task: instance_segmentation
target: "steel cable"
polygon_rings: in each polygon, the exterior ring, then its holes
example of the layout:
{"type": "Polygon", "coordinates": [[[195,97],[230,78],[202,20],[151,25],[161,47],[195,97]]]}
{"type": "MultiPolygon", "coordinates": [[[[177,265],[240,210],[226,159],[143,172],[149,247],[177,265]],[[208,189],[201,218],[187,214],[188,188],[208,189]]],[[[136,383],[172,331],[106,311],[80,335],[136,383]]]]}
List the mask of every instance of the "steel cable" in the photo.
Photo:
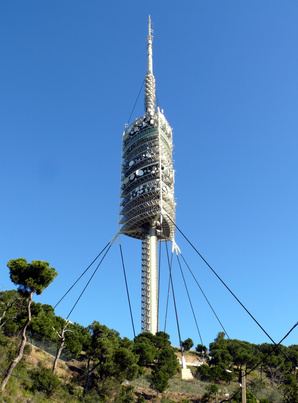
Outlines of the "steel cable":
{"type": "MultiPolygon", "coordinates": [[[[175,294],[172,276],[172,265],[173,251],[172,254],[171,259],[171,263],[170,263],[168,247],[168,243],[166,239],[165,240],[165,241],[167,256],[169,271],[170,280],[172,291],[173,300],[175,312],[177,327],[178,334],[181,351],[181,357],[183,357],[183,353],[181,336],[179,322],[178,318],[178,314],[176,302],[175,294]]],[[[166,233],[164,227],[164,234],[166,233]]]]}
{"type": "Polygon", "coordinates": [[[193,307],[192,303],[188,289],[182,269],[178,254],[177,253],[177,257],[178,263],[183,280],[188,297],[191,308],[195,322],[196,326],[199,336],[202,345],[203,345],[203,341],[201,336],[201,332],[200,332],[196,317],[193,307]]]}
{"type": "Polygon", "coordinates": [[[168,284],[167,296],[166,307],[165,317],[164,332],[166,332],[167,317],[168,311],[169,297],[171,284],[170,279],[170,275],[172,268],[172,258],[171,256],[171,261],[170,268],[168,284]]]}
{"type": "Polygon", "coordinates": [[[96,257],[92,262],[85,270],[75,282],[68,290],[58,302],[54,307],[54,309],[56,308],[65,297],[77,283],[89,269],[93,264],[99,257],[108,246],[110,243],[110,241],[96,257]]]}
{"type": "MultiPolygon", "coordinates": [[[[161,271],[161,233],[159,236],[159,259],[158,276],[158,297],[157,304],[158,302],[157,311],[158,317],[159,318],[160,311],[160,289],[161,271]]],[[[160,320],[158,319],[158,321],[160,320]]]]}
{"type": "MultiPolygon", "coordinates": [[[[275,345],[271,352],[266,355],[258,364],[247,372],[246,373],[247,376],[249,374],[258,367],[278,348],[279,348],[279,346],[294,329],[298,324],[298,321],[287,333],[280,341],[280,342],[275,345]]],[[[296,368],[295,364],[288,358],[288,359],[292,364],[294,368],[296,368]]]]}
{"type": "Polygon", "coordinates": [[[215,271],[211,266],[204,258],[191,242],[171,218],[168,214],[167,214],[169,218],[181,234],[191,246],[199,256],[205,263],[225,287],[237,301],[253,320],[267,336],[272,342],[287,359],[294,365],[294,364],[286,354],[280,349],[278,345],[271,337],[268,333],[254,317],[243,304],[232,291],[227,285],[215,271]]]}
{"type": "Polygon", "coordinates": [[[217,315],[215,311],[207,297],[200,285],[193,273],[186,261],[183,255],[181,253],[181,256],[188,269],[193,277],[200,290],[203,295],[209,306],[216,318],[223,330],[227,336],[229,340],[230,338],[228,334],[221,321],[217,315]]]}
{"type": "Polygon", "coordinates": [[[144,85],[145,79],[142,82],[142,84],[138,94],[134,105],[131,113],[128,120],[128,126],[130,122],[130,120],[131,118],[137,103],[142,89],[144,85]]]}
{"type": "Polygon", "coordinates": [[[130,299],[128,286],[126,274],[125,268],[123,255],[121,243],[119,242],[120,251],[122,263],[123,271],[125,281],[127,296],[129,305],[131,320],[133,329],[134,339],[136,336],[134,324],[131,305],[130,299]]]}
{"type": "Polygon", "coordinates": [[[95,274],[99,267],[102,262],[110,249],[112,245],[110,243],[109,246],[107,250],[99,263],[91,276],[83,290],[75,303],[68,315],[66,319],[68,319],[77,304],[85,291],[95,274]]]}

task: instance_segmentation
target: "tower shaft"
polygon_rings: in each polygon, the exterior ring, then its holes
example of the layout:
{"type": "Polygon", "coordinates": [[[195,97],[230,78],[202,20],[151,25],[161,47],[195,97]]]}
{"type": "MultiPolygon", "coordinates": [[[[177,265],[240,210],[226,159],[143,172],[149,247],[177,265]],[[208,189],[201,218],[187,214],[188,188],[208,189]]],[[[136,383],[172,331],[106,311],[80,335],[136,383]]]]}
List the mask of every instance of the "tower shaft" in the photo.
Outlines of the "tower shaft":
{"type": "Polygon", "coordinates": [[[156,222],[150,222],[148,226],[144,230],[144,238],[142,242],[142,331],[154,334],[158,331],[158,274],[157,261],[158,263],[157,254],[157,243],[156,222]]]}

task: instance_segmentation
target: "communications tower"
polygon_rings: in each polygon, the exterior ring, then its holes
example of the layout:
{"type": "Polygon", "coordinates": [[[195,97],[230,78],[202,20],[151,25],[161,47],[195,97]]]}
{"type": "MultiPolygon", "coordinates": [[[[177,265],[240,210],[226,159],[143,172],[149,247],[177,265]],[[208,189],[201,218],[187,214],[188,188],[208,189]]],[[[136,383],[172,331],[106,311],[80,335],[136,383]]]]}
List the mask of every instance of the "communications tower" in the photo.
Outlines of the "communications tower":
{"type": "Polygon", "coordinates": [[[147,43],[147,71],[145,77],[145,114],[133,122],[123,133],[122,148],[122,156],[120,204],[120,233],[130,237],[142,240],[142,331],[150,332],[154,334],[158,331],[158,302],[159,294],[158,285],[157,242],[164,241],[174,241],[175,224],[174,174],[172,156],[173,145],[172,140],[172,130],[161,109],[156,108],[156,101],[155,78],[153,74],[152,43],[153,39],[150,16],[149,15],[147,43]]]}

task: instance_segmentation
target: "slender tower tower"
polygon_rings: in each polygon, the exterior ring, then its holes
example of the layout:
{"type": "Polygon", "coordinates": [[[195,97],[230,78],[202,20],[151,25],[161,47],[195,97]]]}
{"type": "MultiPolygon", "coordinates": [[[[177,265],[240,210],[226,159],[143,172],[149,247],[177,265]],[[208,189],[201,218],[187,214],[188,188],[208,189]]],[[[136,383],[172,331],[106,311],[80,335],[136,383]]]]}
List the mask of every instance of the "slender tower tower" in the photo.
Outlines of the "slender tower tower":
{"type": "Polygon", "coordinates": [[[145,78],[145,114],[132,123],[123,133],[122,158],[121,194],[120,207],[120,233],[136,239],[142,239],[142,330],[155,334],[158,330],[158,299],[159,293],[158,286],[157,241],[174,241],[175,225],[174,174],[172,158],[172,130],[162,111],[156,107],[155,79],[153,73],[152,44],[153,39],[150,16],[149,17],[149,30],[147,38],[147,72],[145,78]]]}

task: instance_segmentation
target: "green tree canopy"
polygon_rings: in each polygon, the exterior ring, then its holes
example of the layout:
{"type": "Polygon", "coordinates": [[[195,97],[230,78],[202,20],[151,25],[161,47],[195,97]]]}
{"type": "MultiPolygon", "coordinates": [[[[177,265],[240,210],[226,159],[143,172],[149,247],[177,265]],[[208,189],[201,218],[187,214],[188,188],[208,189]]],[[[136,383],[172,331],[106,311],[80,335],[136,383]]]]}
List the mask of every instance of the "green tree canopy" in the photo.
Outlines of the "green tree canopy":
{"type": "Polygon", "coordinates": [[[187,340],[182,341],[182,347],[185,351],[189,351],[193,346],[194,344],[192,339],[190,338],[185,339],[187,340]]]}
{"type": "Polygon", "coordinates": [[[10,270],[10,277],[12,282],[17,285],[19,290],[24,293],[32,293],[41,294],[46,287],[53,281],[58,274],[54,268],[49,266],[51,265],[47,262],[38,260],[29,263],[23,258],[17,258],[19,259],[10,260],[7,265],[10,270]]]}
{"type": "Polygon", "coordinates": [[[139,365],[146,366],[153,364],[155,358],[157,353],[157,351],[154,345],[149,339],[144,337],[140,338],[135,337],[135,340],[133,350],[139,357],[139,362],[138,360],[139,365]]]}
{"type": "Polygon", "coordinates": [[[97,320],[87,327],[90,337],[84,341],[83,348],[87,357],[87,372],[84,390],[84,396],[86,395],[89,383],[91,381],[101,385],[102,390],[106,389],[104,386],[108,384],[111,379],[120,385],[125,379],[132,380],[139,374],[138,357],[132,349],[131,343],[128,343],[127,339],[123,340],[120,337],[119,333],[112,329],[109,329],[106,325],[101,325],[97,320]],[[128,349],[124,345],[128,345],[128,349]]]}
{"type": "Polygon", "coordinates": [[[203,353],[203,354],[207,352],[207,347],[201,344],[197,344],[196,348],[195,348],[198,353],[203,353]]]}

